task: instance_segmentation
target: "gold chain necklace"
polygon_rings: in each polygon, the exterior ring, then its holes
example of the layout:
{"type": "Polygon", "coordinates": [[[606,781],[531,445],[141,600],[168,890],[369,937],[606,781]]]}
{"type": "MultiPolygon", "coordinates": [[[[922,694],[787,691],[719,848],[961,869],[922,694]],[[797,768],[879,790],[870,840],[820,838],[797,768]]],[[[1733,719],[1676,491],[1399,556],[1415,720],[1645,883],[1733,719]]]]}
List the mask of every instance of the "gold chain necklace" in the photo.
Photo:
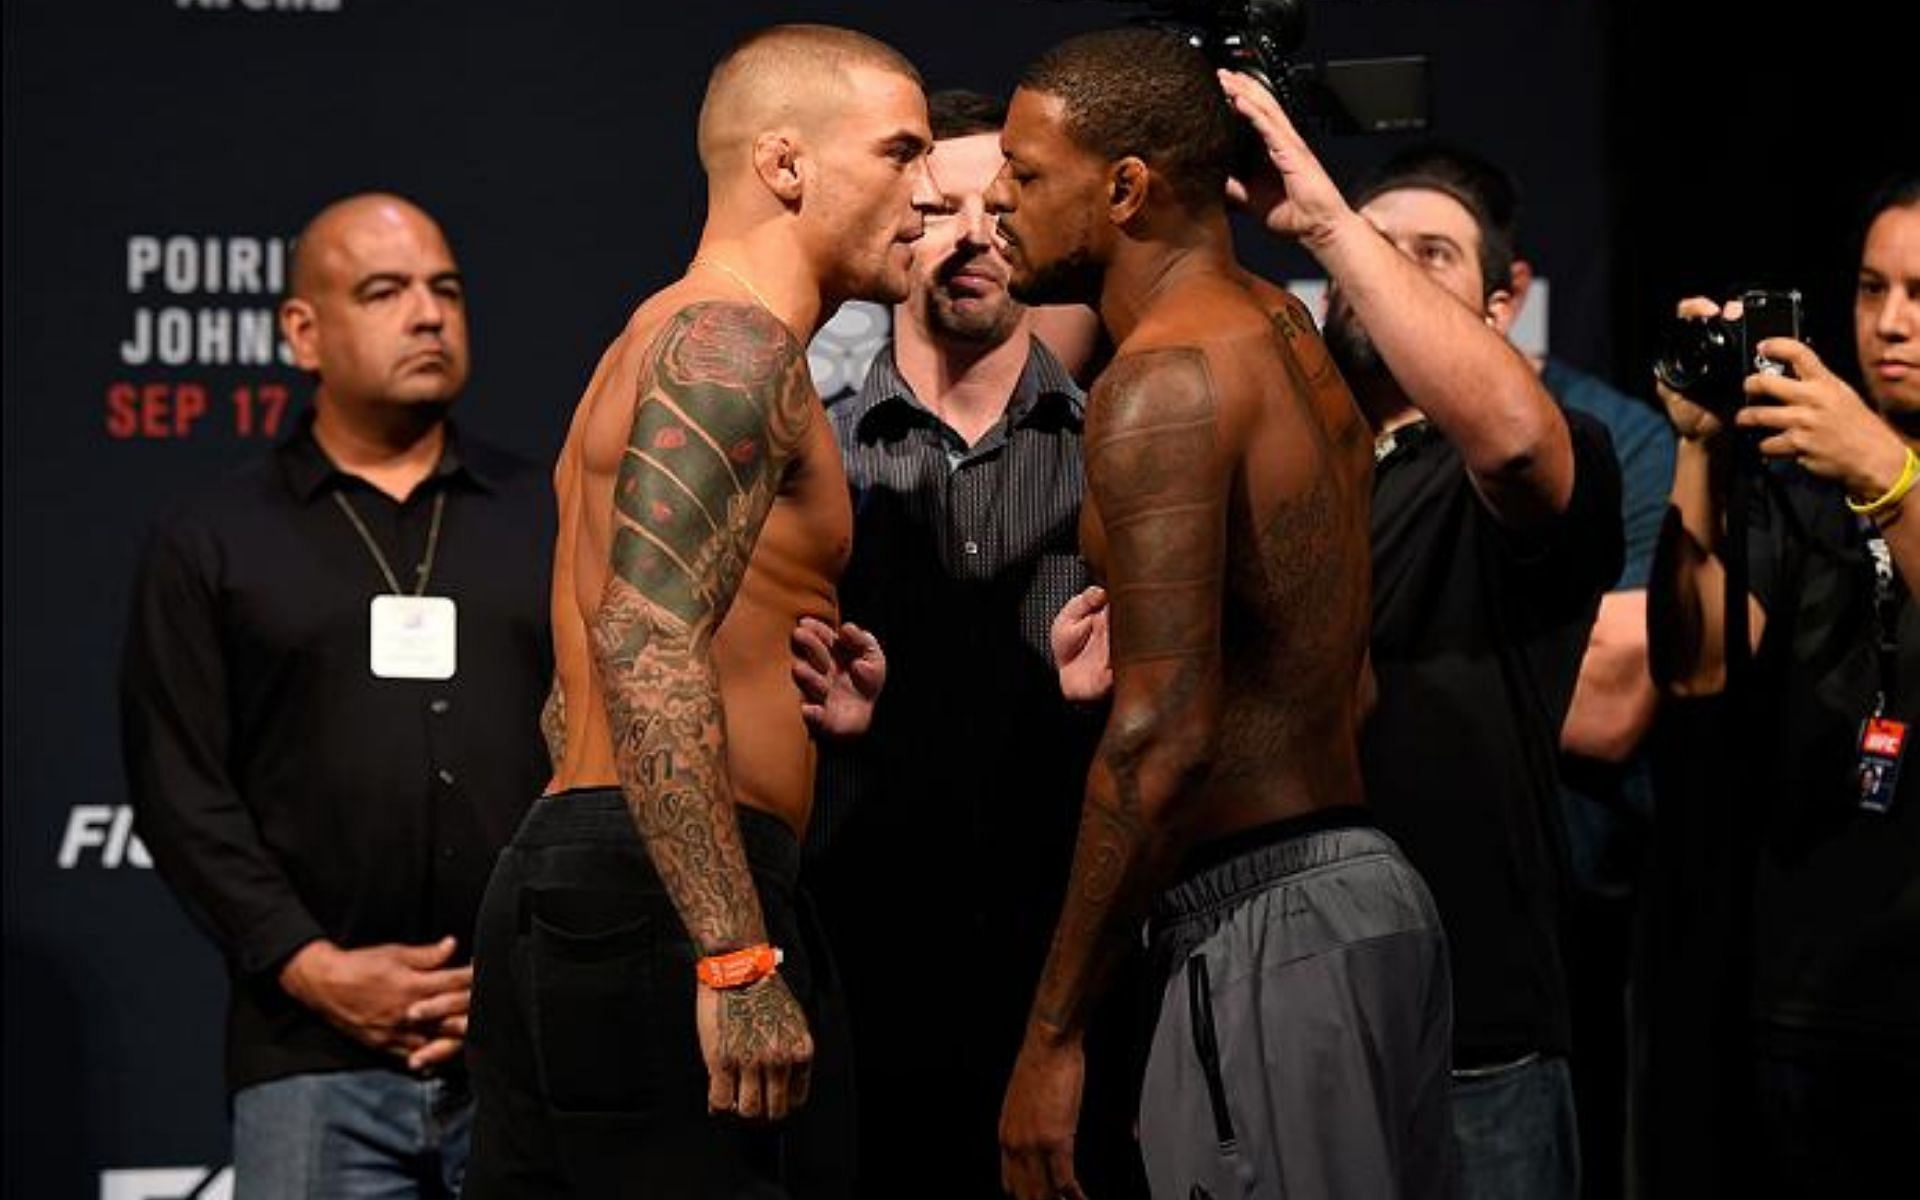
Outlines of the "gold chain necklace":
{"type": "Polygon", "coordinates": [[[702,266],[709,267],[722,273],[746,290],[756,303],[771,314],[774,310],[765,298],[744,275],[718,260],[701,257],[697,257],[691,261],[689,269],[702,266]]]}

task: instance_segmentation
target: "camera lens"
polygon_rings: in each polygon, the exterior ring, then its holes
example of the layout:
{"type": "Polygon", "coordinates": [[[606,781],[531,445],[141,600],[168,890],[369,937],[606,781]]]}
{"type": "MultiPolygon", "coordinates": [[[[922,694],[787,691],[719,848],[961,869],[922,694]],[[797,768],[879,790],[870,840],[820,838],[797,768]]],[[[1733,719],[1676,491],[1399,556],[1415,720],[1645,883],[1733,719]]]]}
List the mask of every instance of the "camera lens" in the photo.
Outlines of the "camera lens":
{"type": "Polygon", "coordinates": [[[1718,319],[1676,319],[1666,328],[1661,355],[1655,363],[1655,373],[1660,382],[1672,390],[1685,394],[1696,390],[1722,372],[1725,364],[1732,356],[1733,341],[1726,323],[1718,319]]]}

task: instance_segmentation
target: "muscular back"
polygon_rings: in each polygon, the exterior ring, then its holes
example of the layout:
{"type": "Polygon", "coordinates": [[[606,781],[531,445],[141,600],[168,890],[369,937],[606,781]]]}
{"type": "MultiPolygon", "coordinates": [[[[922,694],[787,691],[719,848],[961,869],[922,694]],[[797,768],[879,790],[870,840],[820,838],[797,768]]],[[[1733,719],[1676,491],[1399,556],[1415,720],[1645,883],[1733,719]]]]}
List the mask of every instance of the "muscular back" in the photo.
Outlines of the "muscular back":
{"type": "Polygon", "coordinates": [[[1203,839],[1261,822],[1362,799],[1355,739],[1368,638],[1370,568],[1368,517],[1372,462],[1366,424],[1300,302],[1257,279],[1215,276],[1184,285],[1147,312],[1095,389],[1087,435],[1090,498],[1082,528],[1089,555],[1108,580],[1116,673],[1123,694],[1130,675],[1154,690],[1150,703],[1161,709],[1207,691],[1218,695],[1209,769],[1178,819],[1190,838],[1203,839]]]}
{"type": "Polygon", "coordinates": [[[806,371],[804,349],[785,327],[759,307],[714,299],[683,283],[648,301],[604,356],[576,413],[555,474],[561,516],[552,595],[559,698],[564,720],[551,791],[626,783],[658,787],[670,773],[683,785],[769,811],[800,831],[810,808],[813,758],[788,666],[790,633],[802,614],[835,620],[834,586],[850,545],[851,517],[838,455],[806,371]]]}

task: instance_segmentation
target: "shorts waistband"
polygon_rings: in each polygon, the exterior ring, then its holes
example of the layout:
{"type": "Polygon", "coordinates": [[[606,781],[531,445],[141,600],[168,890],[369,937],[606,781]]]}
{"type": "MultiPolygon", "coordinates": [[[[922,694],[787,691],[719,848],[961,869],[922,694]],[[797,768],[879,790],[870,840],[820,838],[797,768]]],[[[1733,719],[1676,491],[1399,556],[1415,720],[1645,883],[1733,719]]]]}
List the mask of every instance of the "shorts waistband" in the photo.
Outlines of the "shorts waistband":
{"type": "Polygon", "coordinates": [[[1257,849],[1291,840],[1309,833],[1348,828],[1373,828],[1377,826],[1372,810],[1362,805],[1355,804],[1330,807],[1257,825],[1216,838],[1190,849],[1183,860],[1177,883],[1182,883],[1213,868],[1257,849]]]}
{"type": "Polygon", "coordinates": [[[1157,938],[1190,921],[1205,920],[1208,915],[1257,891],[1264,890],[1292,876],[1340,862],[1381,854],[1398,854],[1393,841],[1375,827],[1364,809],[1328,811],[1359,814],[1359,819],[1332,821],[1323,814],[1312,814],[1321,819],[1305,829],[1289,820],[1231,836],[1238,853],[1205,865],[1159,896],[1152,907],[1152,929],[1157,938]]]}
{"type": "MultiPolygon", "coordinates": [[[[513,846],[525,849],[580,845],[632,845],[645,852],[622,792],[618,787],[575,788],[538,799],[531,807],[514,839],[513,846]]],[[[789,890],[798,882],[801,863],[801,846],[788,826],[778,818],[757,809],[737,804],[735,810],[745,855],[756,874],[766,876],[789,890]]]]}

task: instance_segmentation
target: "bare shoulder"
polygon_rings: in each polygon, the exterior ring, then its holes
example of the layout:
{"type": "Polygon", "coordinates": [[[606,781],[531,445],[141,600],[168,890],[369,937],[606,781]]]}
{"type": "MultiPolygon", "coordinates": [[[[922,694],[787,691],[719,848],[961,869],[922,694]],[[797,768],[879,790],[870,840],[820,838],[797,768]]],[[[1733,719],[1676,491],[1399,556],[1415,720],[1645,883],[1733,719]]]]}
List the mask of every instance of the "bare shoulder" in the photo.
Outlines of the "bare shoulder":
{"type": "Polygon", "coordinates": [[[616,380],[613,392],[628,412],[654,401],[711,411],[734,410],[732,424],[744,418],[776,419],[786,433],[806,424],[807,409],[813,396],[804,347],[782,321],[756,304],[684,294],[690,289],[673,289],[641,307],[622,334],[623,379],[616,380]]]}
{"type": "Polygon", "coordinates": [[[1363,417],[1338,369],[1306,303],[1290,292],[1244,269],[1238,278],[1253,324],[1252,332],[1245,331],[1244,320],[1236,324],[1246,336],[1235,337],[1236,348],[1219,372],[1228,381],[1223,388],[1255,411],[1289,429],[1304,424],[1312,437],[1329,439],[1349,457],[1371,446],[1363,417]]]}
{"type": "Polygon", "coordinates": [[[707,385],[753,393],[770,386],[785,387],[805,371],[805,348],[785,325],[760,305],[727,300],[694,297],[644,316],[637,314],[626,335],[643,347],[643,366],[655,379],[690,386],[707,385]]]}
{"type": "Polygon", "coordinates": [[[1275,379],[1288,380],[1293,370],[1274,359],[1285,356],[1296,333],[1318,342],[1306,305],[1255,275],[1242,273],[1238,276],[1213,276],[1186,290],[1177,303],[1165,303],[1155,321],[1140,324],[1140,331],[1125,349],[1185,348],[1192,352],[1196,366],[1207,375],[1216,411],[1229,426],[1252,418],[1264,406],[1275,379]]]}
{"type": "Polygon", "coordinates": [[[1304,301],[1289,291],[1250,272],[1243,272],[1243,280],[1249,296],[1257,306],[1272,349],[1282,360],[1287,381],[1314,389],[1330,382],[1344,388],[1315,319],[1304,301]]]}
{"type": "Polygon", "coordinates": [[[1314,324],[1306,303],[1288,290],[1251,271],[1242,270],[1241,281],[1256,304],[1273,319],[1312,329],[1314,324]]]}
{"type": "Polygon", "coordinates": [[[635,437],[647,430],[671,443],[684,432],[695,435],[736,469],[751,464],[784,462],[800,451],[819,405],[807,367],[805,349],[786,326],[758,304],[698,298],[676,308],[662,323],[645,358],[634,419],[635,437]]]}
{"type": "Polygon", "coordinates": [[[1167,503],[1199,502],[1209,499],[1220,477],[1224,459],[1220,399],[1208,353],[1196,345],[1153,345],[1128,350],[1114,359],[1096,384],[1089,402],[1084,436],[1088,484],[1110,535],[1140,512],[1167,503]]]}
{"type": "Polygon", "coordinates": [[[1263,368],[1271,365],[1271,331],[1255,305],[1246,302],[1214,309],[1211,321],[1184,315],[1177,321],[1143,329],[1121,349],[1096,385],[1088,416],[1087,438],[1096,438],[1102,428],[1149,427],[1199,420],[1211,422],[1224,442],[1236,441],[1260,405],[1263,368]]]}
{"type": "Polygon", "coordinates": [[[1094,385],[1089,409],[1087,435],[1090,440],[1125,432],[1213,419],[1217,410],[1217,391],[1206,351],[1198,345],[1151,344],[1126,348],[1108,365],[1094,385]]]}

